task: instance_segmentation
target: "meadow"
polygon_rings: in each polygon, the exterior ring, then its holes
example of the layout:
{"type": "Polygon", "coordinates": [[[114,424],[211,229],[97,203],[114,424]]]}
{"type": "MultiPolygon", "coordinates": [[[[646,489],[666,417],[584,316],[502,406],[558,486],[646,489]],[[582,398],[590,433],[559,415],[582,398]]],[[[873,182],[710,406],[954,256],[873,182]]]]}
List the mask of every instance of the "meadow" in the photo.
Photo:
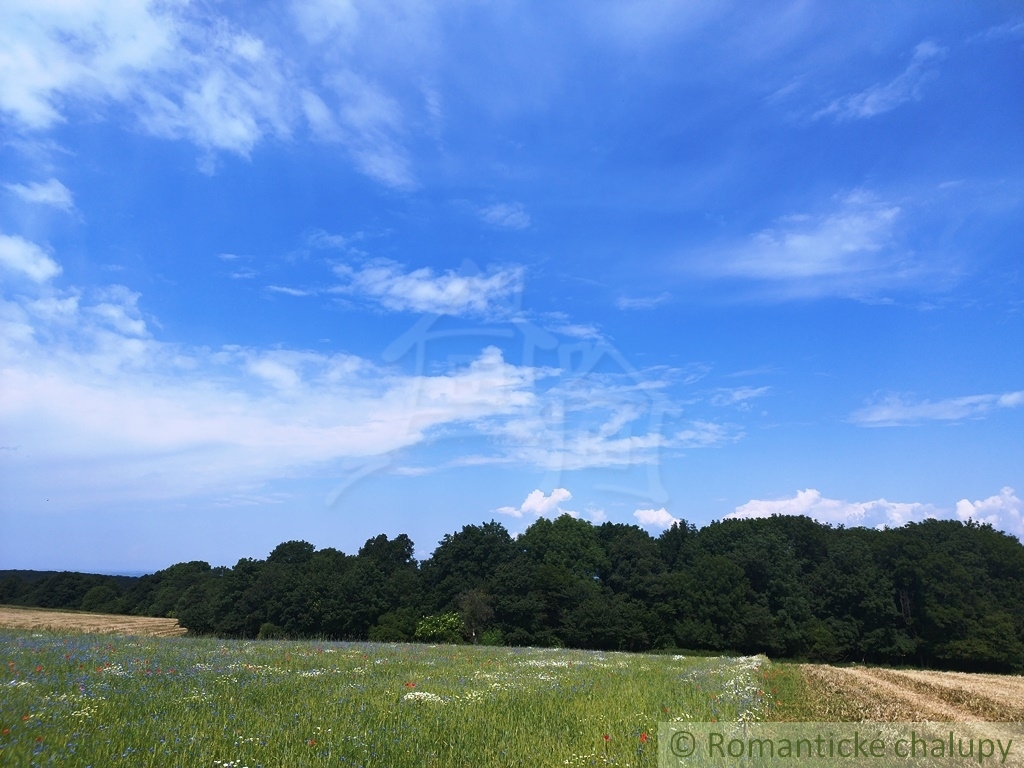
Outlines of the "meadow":
{"type": "Polygon", "coordinates": [[[764,657],[694,657],[466,646],[269,641],[251,642],[196,638],[123,637],[0,629],[0,766],[207,766],[214,768],[289,766],[656,766],[658,721],[758,720],[768,716],[774,704],[773,679],[778,674],[764,657]]]}

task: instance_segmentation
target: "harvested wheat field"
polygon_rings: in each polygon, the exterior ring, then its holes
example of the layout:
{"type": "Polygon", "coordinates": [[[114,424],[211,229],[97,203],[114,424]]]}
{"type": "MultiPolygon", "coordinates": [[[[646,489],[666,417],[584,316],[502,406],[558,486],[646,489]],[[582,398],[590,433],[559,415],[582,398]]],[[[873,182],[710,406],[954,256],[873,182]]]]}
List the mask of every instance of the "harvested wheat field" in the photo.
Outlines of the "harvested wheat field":
{"type": "Polygon", "coordinates": [[[187,630],[179,625],[177,619],[129,616],[78,612],[69,612],[9,606],[0,606],[0,627],[23,629],[48,630],[58,632],[72,632],[169,637],[184,635],[187,630]]]}
{"type": "Polygon", "coordinates": [[[804,664],[801,668],[818,701],[824,720],[863,720],[893,722],[949,721],[958,722],[985,721],[1024,722],[1024,677],[1020,676],[850,667],[804,664]]]}

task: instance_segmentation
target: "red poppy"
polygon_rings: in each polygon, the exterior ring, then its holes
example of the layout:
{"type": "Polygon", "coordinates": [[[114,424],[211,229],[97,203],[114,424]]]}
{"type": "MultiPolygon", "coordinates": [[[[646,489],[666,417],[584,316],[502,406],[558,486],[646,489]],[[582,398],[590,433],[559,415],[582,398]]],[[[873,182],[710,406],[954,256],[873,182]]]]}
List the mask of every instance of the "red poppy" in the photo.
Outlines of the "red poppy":
{"type": "Polygon", "coordinates": [[[6,728],[1,731],[0,730],[0,735],[8,735],[10,731],[10,729],[6,728]]]}
{"type": "Polygon", "coordinates": [[[639,739],[642,744],[647,742],[649,737],[647,733],[646,732],[642,733],[641,732],[639,739]]]}
{"type": "Polygon", "coordinates": [[[413,682],[405,682],[405,687],[409,688],[413,688],[415,687],[415,683],[413,682]]]}
{"type": "Polygon", "coordinates": [[[311,739],[307,742],[310,746],[314,746],[316,743],[315,739],[311,739]]]}
{"type": "Polygon", "coordinates": [[[606,742],[610,741],[610,737],[608,734],[604,734],[603,737],[604,741],[606,742]]]}
{"type": "Polygon", "coordinates": [[[39,673],[43,671],[43,669],[42,665],[38,665],[36,668],[36,672],[39,673]]]}

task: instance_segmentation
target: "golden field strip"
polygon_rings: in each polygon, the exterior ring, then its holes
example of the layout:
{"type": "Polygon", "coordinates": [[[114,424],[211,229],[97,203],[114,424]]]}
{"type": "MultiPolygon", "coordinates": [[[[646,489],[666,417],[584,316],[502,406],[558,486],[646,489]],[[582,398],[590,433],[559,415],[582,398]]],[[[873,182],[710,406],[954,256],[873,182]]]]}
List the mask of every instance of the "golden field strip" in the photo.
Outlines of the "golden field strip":
{"type": "Polygon", "coordinates": [[[165,637],[183,636],[188,631],[179,625],[176,619],[142,617],[52,610],[11,606],[0,606],[0,627],[58,632],[70,632],[165,637]]]}
{"type": "Polygon", "coordinates": [[[824,721],[874,721],[897,722],[942,721],[961,722],[984,721],[1024,722],[1024,676],[912,670],[897,670],[856,666],[838,667],[823,665],[801,664],[799,668],[805,679],[813,706],[813,719],[824,721]]]}

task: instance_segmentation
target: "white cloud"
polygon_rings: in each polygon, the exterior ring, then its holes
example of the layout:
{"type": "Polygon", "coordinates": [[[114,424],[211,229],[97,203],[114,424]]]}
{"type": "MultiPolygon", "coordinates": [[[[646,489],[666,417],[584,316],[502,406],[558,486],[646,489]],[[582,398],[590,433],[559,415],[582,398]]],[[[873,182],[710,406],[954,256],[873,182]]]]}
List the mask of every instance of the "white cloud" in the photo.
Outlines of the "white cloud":
{"type": "Polygon", "coordinates": [[[981,418],[998,408],[1012,408],[1024,405],[1024,390],[1000,394],[987,394],[967,396],[936,401],[916,401],[897,394],[886,395],[881,401],[864,407],[852,413],[849,418],[850,422],[860,426],[873,427],[906,426],[929,421],[958,421],[981,418]]]}
{"type": "Polygon", "coordinates": [[[971,502],[967,499],[960,500],[956,505],[956,515],[961,521],[973,520],[978,522],[991,524],[995,528],[1014,534],[1019,538],[1024,539],[1024,503],[1020,498],[1016,497],[1014,489],[1010,487],[1004,487],[998,496],[992,496],[984,500],[971,502]]]}
{"type": "Polygon", "coordinates": [[[556,333],[574,338],[586,340],[599,340],[604,338],[598,327],[592,324],[566,323],[565,324],[555,325],[548,328],[551,332],[556,333]]]}
{"type": "Polygon", "coordinates": [[[835,525],[880,525],[899,526],[909,522],[937,516],[940,511],[931,504],[890,502],[883,498],[866,502],[850,502],[825,498],[815,488],[797,492],[793,498],[774,500],[752,500],[736,508],[734,512],[726,515],[726,519],[760,518],[775,515],[788,515],[807,516],[820,522],[835,525]]]}
{"type": "Polygon", "coordinates": [[[47,483],[84,494],[136,499],[181,497],[285,477],[340,458],[377,456],[424,441],[433,428],[512,410],[529,398],[529,373],[504,363],[490,351],[467,368],[432,377],[391,377],[366,365],[357,373],[330,375],[348,361],[314,354],[301,360],[242,350],[209,359],[187,358],[194,370],[175,370],[168,350],[149,340],[137,340],[136,347],[119,350],[101,342],[90,356],[59,355],[62,364],[6,366],[1,377],[5,398],[0,410],[4,434],[22,447],[23,471],[27,483],[47,483]],[[266,382],[270,389],[260,392],[257,382],[266,382]],[[85,475],[88,466],[106,469],[85,475]],[[132,366],[132,376],[122,375],[125,366],[132,366]]]}
{"type": "Polygon", "coordinates": [[[268,285],[266,290],[273,292],[296,297],[306,297],[316,295],[317,292],[312,290],[300,289],[284,286],[272,285],[268,285]]]}
{"type": "MultiPolygon", "coordinates": [[[[405,144],[406,120],[399,103],[380,86],[337,61],[338,39],[334,36],[318,67],[325,74],[314,86],[311,71],[263,39],[233,23],[210,6],[128,0],[114,4],[100,0],[83,0],[72,7],[59,0],[11,0],[0,5],[0,108],[22,131],[40,131],[66,120],[74,108],[83,105],[99,116],[110,105],[126,106],[137,125],[153,136],[191,142],[203,150],[200,169],[213,172],[219,151],[247,157],[266,137],[289,139],[303,119],[318,140],[344,145],[359,171],[388,186],[407,190],[415,185],[405,144]]],[[[330,37],[343,27],[344,8],[336,3],[296,3],[298,21],[304,31],[330,37]]],[[[378,46],[382,37],[367,29],[359,31],[365,41],[378,46]]],[[[390,38],[395,28],[379,18],[390,38]]]]}
{"type": "Polygon", "coordinates": [[[27,202],[48,205],[67,211],[74,209],[73,195],[70,190],[54,177],[44,182],[37,182],[26,185],[18,184],[4,184],[6,188],[27,202]]]}
{"type": "Polygon", "coordinates": [[[531,219],[521,203],[496,203],[479,209],[478,214],[483,221],[494,226],[511,229],[525,229],[530,225],[531,219]]]}
{"type": "Polygon", "coordinates": [[[334,291],[364,296],[375,300],[388,310],[448,315],[490,315],[504,309],[507,302],[522,291],[524,271],[520,266],[494,270],[486,274],[462,275],[450,270],[438,276],[428,267],[405,273],[401,265],[390,261],[375,261],[356,270],[346,266],[336,267],[335,272],[347,282],[334,291]]]}
{"type": "Polygon", "coordinates": [[[8,0],[0,6],[0,80],[0,109],[28,129],[45,129],[65,119],[61,111],[65,98],[96,100],[127,98],[135,89],[139,73],[160,69],[170,64],[180,29],[177,20],[161,13],[148,0],[127,0],[113,4],[99,0],[85,0],[71,4],[54,0],[8,0]]]}
{"type": "Polygon", "coordinates": [[[4,461],[5,490],[11,503],[23,503],[55,487],[78,504],[182,498],[205,494],[229,495],[277,479],[320,471],[340,460],[381,456],[429,440],[439,428],[513,415],[534,407],[536,370],[507,364],[497,348],[485,348],[473,361],[433,375],[406,375],[378,367],[356,356],[281,349],[264,350],[232,346],[218,350],[192,349],[154,339],[143,320],[139,295],[119,285],[83,294],[46,289],[40,296],[0,300],[0,435],[20,448],[4,461]]]}
{"type": "Polygon", "coordinates": [[[574,517],[578,517],[577,512],[561,508],[562,503],[571,499],[572,495],[566,488],[555,488],[550,495],[545,495],[542,490],[536,489],[528,494],[523,503],[518,507],[501,507],[494,511],[499,513],[519,518],[525,515],[556,517],[563,514],[568,514],[574,517]]]}
{"type": "Polygon", "coordinates": [[[138,306],[140,295],[123,286],[114,285],[98,291],[100,301],[88,307],[87,311],[98,319],[100,325],[106,326],[121,335],[131,337],[143,337],[148,335],[148,331],[138,306]]]}
{"type": "Polygon", "coordinates": [[[670,300],[671,294],[664,292],[656,296],[650,297],[629,297],[623,296],[618,298],[615,303],[616,307],[622,310],[652,309],[670,300]]]}
{"type": "Polygon", "coordinates": [[[934,64],[944,56],[946,50],[929,40],[916,45],[911,62],[904,71],[890,82],[873,86],[861,92],[836,99],[827,107],[816,113],[814,117],[833,116],[837,121],[870,118],[890,111],[907,102],[919,100],[921,96],[922,85],[934,75],[934,64]]]}
{"type": "Polygon", "coordinates": [[[711,404],[718,406],[740,405],[741,406],[748,405],[748,401],[766,395],[771,388],[767,386],[759,387],[745,386],[734,388],[719,388],[711,398],[711,404]]]}
{"type": "Polygon", "coordinates": [[[663,530],[669,528],[673,525],[681,521],[672,515],[663,507],[659,509],[638,509],[633,514],[641,526],[658,530],[663,530]]]}
{"type": "Polygon", "coordinates": [[[39,245],[18,236],[0,234],[0,266],[11,272],[20,274],[37,283],[43,283],[61,273],[62,269],[39,245]]]}
{"type": "Polygon", "coordinates": [[[383,184],[399,189],[411,189],[416,186],[408,152],[404,145],[405,118],[401,106],[378,85],[350,71],[344,70],[336,73],[329,79],[330,97],[337,104],[332,108],[325,99],[329,94],[318,94],[306,89],[301,95],[302,108],[314,134],[319,140],[344,146],[361,172],[383,184]]]}
{"type": "Polygon", "coordinates": [[[921,268],[897,247],[896,224],[900,215],[900,207],[876,199],[871,194],[858,191],[845,196],[834,211],[816,216],[801,214],[786,217],[778,221],[775,227],[763,230],[741,244],[716,253],[703,264],[703,270],[713,276],[761,281],[773,285],[778,292],[787,297],[808,297],[833,294],[856,296],[885,287],[900,286],[921,275],[921,268]]]}
{"type": "Polygon", "coordinates": [[[322,249],[340,249],[349,244],[350,238],[341,235],[329,233],[323,230],[315,230],[308,235],[307,240],[308,245],[315,248],[322,249]]]}
{"type": "Polygon", "coordinates": [[[697,448],[710,447],[739,440],[744,434],[719,423],[700,421],[693,421],[688,428],[676,433],[670,445],[685,448],[697,448]]]}
{"type": "Polygon", "coordinates": [[[147,105],[140,117],[143,126],[154,135],[172,139],[185,139],[208,151],[224,150],[246,157],[266,135],[286,137],[290,135],[297,109],[279,57],[260,40],[244,32],[230,31],[224,23],[195,34],[197,39],[181,42],[176,51],[179,57],[178,70],[156,88],[150,83],[140,88],[142,101],[147,105]]]}
{"type": "Polygon", "coordinates": [[[290,5],[300,30],[310,42],[319,43],[332,42],[344,45],[359,27],[360,15],[354,0],[293,0],[290,5]]]}

